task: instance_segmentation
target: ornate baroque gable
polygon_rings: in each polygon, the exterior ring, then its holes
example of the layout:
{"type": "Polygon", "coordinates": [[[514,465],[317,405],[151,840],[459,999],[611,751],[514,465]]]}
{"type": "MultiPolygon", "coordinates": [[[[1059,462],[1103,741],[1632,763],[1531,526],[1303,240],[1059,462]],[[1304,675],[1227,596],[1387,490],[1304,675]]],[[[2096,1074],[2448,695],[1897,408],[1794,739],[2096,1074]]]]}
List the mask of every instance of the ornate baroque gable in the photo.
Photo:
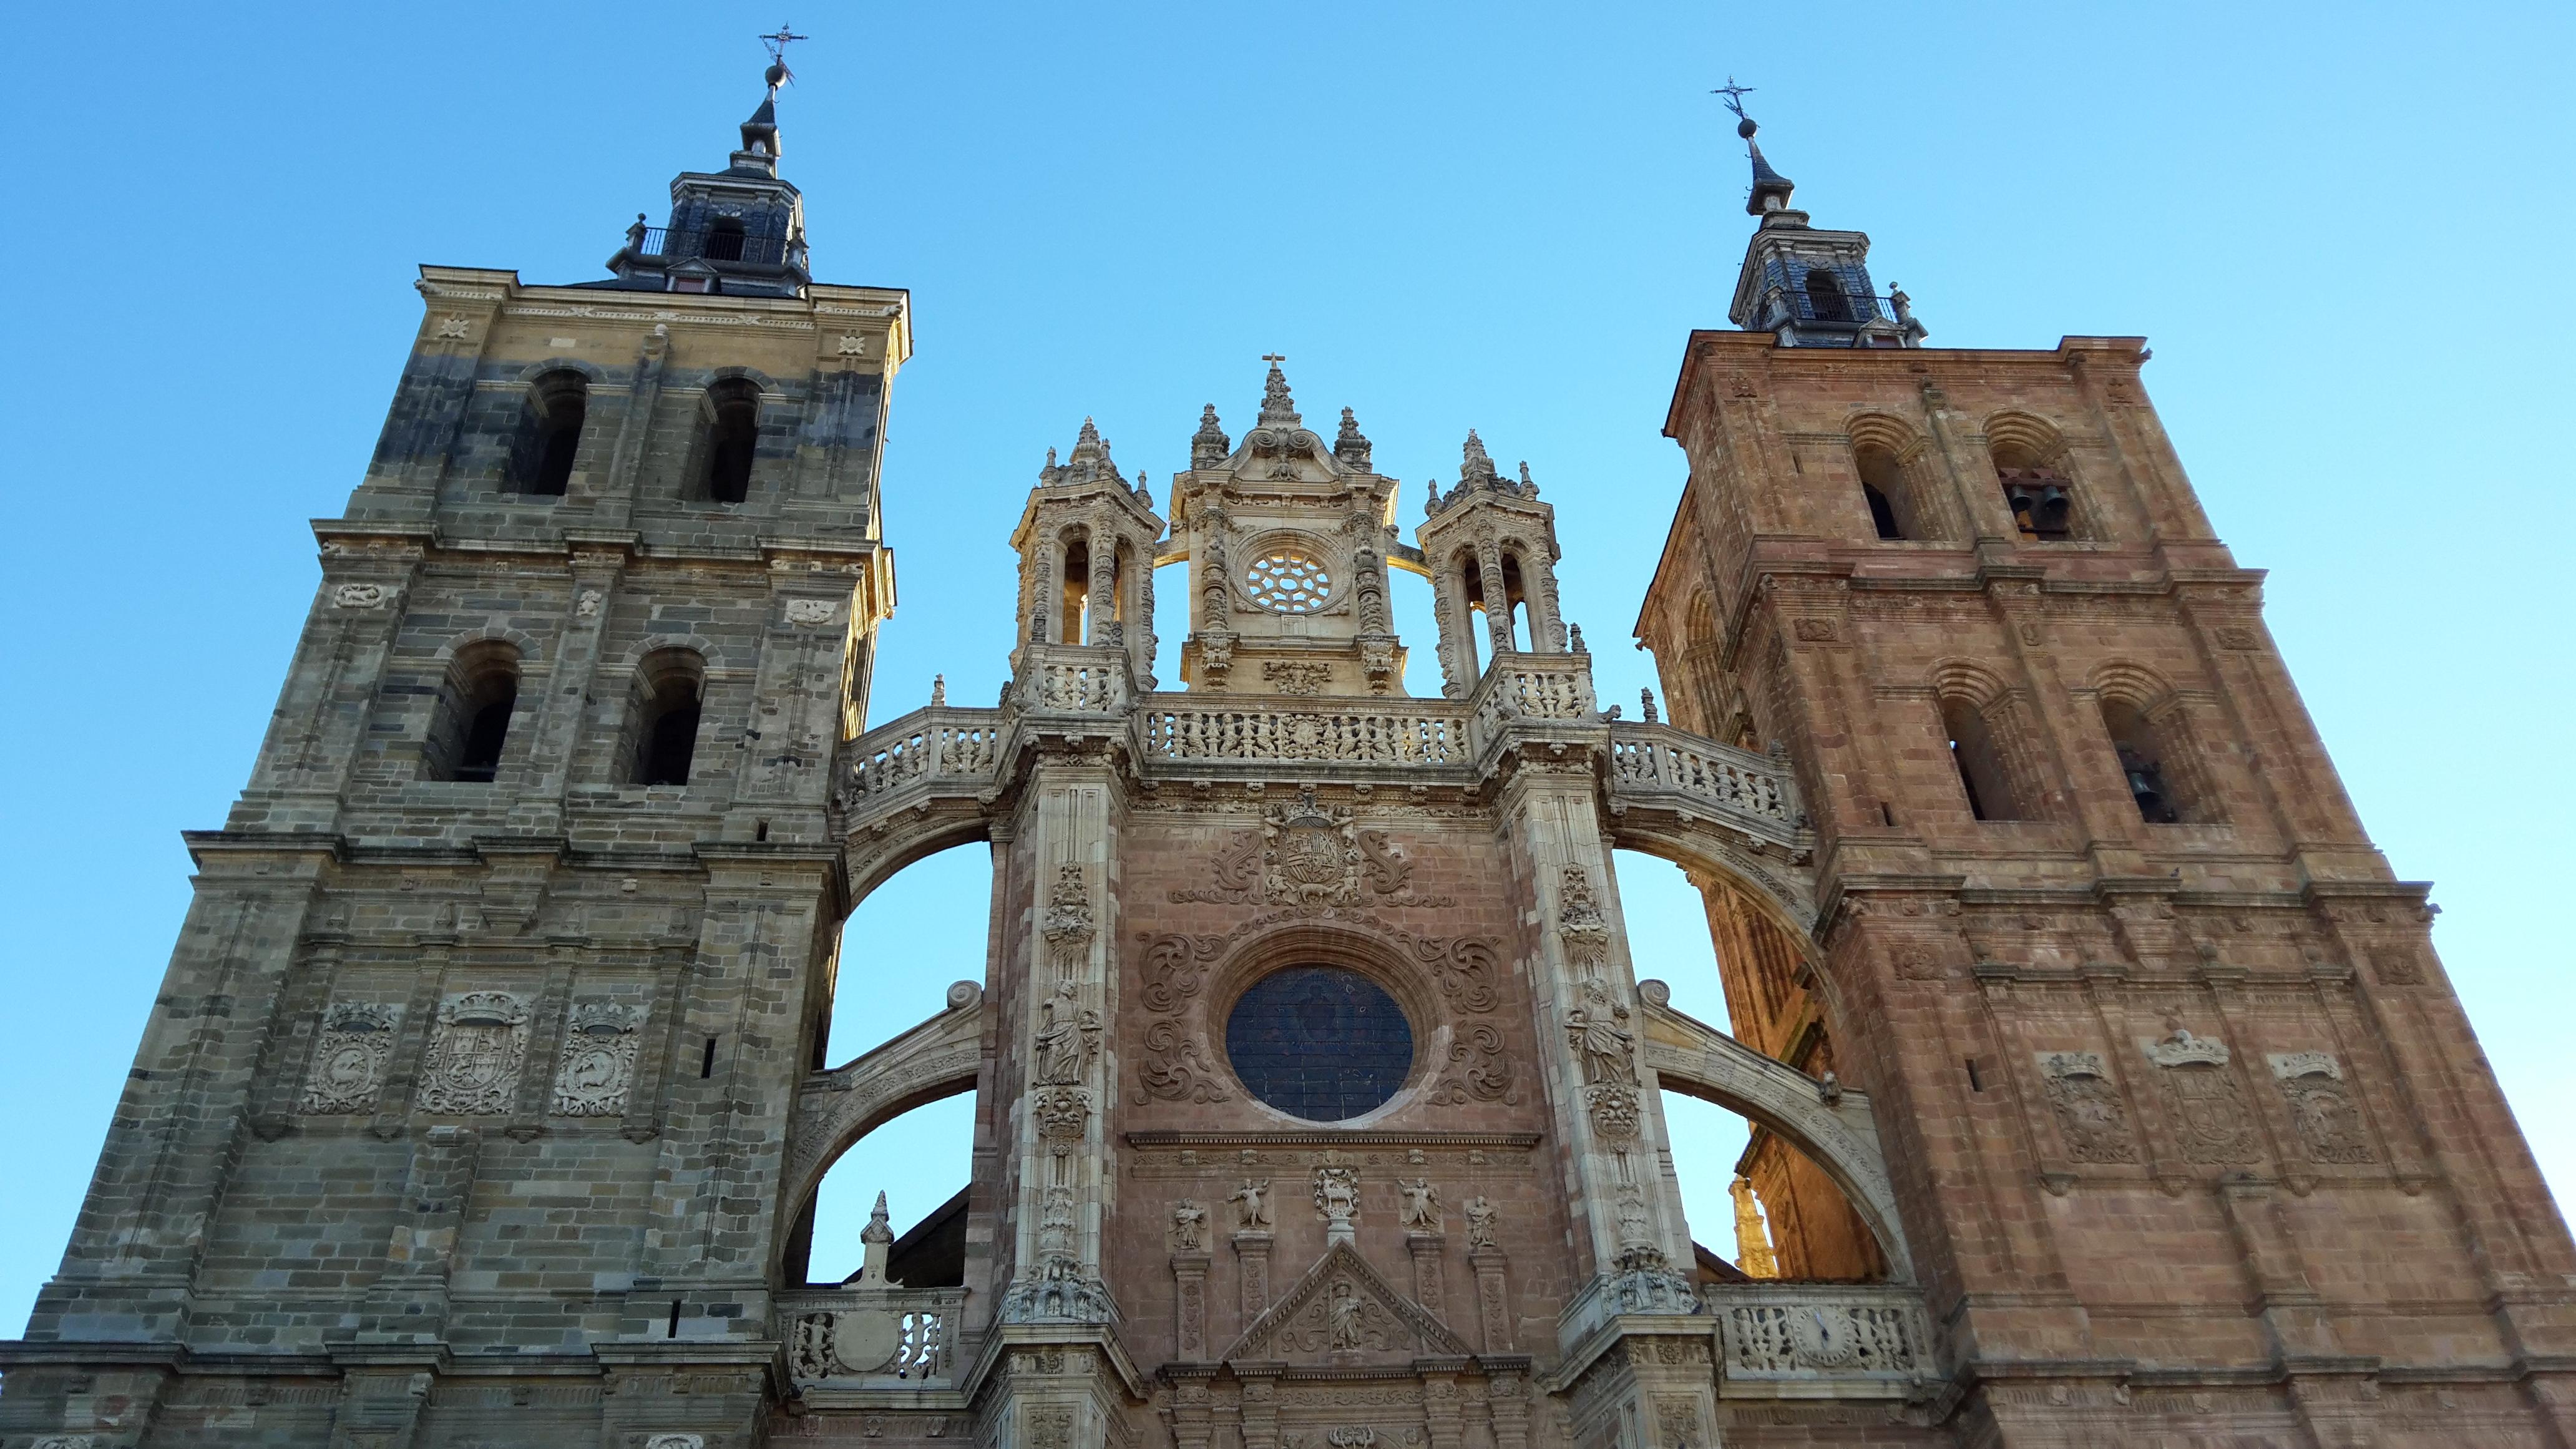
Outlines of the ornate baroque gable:
{"type": "Polygon", "coordinates": [[[1475,1352],[1432,1313],[1394,1288],[1348,1243],[1333,1243],[1288,1293],[1261,1314],[1222,1357],[1227,1361],[1402,1365],[1422,1356],[1465,1356],[1475,1352]]]}

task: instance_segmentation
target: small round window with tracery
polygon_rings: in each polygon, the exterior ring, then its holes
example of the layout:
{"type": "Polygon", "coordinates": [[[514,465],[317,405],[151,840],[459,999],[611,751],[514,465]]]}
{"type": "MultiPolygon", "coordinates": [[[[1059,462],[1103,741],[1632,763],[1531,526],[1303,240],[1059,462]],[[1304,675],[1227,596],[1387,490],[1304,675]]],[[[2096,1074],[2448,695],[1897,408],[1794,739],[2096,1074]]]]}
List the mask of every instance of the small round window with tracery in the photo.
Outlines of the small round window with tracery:
{"type": "Polygon", "coordinates": [[[1294,547],[1277,547],[1262,551],[1246,569],[1246,589],[1254,603],[1273,612],[1299,614],[1316,612],[1324,606],[1333,584],[1324,562],[1294,547]]]}

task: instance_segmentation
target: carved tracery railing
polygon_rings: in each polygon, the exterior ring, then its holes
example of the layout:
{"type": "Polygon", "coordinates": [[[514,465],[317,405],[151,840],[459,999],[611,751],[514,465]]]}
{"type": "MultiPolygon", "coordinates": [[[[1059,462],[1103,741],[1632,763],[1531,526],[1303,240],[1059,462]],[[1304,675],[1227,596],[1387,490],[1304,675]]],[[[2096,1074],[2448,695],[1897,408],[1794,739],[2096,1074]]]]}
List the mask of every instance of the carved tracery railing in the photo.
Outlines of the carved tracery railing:
{"type": "Polygon", "coordinates": [[[842,793],[845,804],[874,804],[915,786],[944,782],[972,791],[988,784],[999,763],[1003,729],[1001,710],[935,706],[919,710],[870,731],[846,747],[842,793]]]}
{"type": "Polygon", "coordinates": [[[1903,1392],[1903,1385],[1937,1374],[1928,1321],[1919,1291],[1907,1286],[1785,1283],[1711,1285],[1702,1295],[1719,1332],[1719,1378],[1737,1393],[1769,1387],[1793,1397],[1903,1392]]]}
{"type": "Polygon", "coordinates": [[[778,1294],[775,1303],[792,1377],[800,1389],[941,1390],[956,1387],[956,1347],[966,1290],[960,1287],[918,1289],[875,1287],[810,1290],[778,1294]]]}
{"type": "Polygon", "coordinates": [[[1666,725],[1616,722],[1610,726],[1610,765],[1613,790],[1636,803],[1693,807],[1765,823],[1773,834],[1796,831],[1805,824],[1793,777],[1786,761],[1717,743],[1666,725]]]}
{"type": "Polygon", "coordinates": [[[1167,707],[1157,695],[1139,717],[1144,753],[1148,758],[1181,761],[1309,762],[1404,766],[1453,766],[1466,764],[1465,712],[1453,706],[1425,702],[1406,707],[1372,707],[1367,701],[1287,698],[1234,701],[1185,696],[1167,707]]]}

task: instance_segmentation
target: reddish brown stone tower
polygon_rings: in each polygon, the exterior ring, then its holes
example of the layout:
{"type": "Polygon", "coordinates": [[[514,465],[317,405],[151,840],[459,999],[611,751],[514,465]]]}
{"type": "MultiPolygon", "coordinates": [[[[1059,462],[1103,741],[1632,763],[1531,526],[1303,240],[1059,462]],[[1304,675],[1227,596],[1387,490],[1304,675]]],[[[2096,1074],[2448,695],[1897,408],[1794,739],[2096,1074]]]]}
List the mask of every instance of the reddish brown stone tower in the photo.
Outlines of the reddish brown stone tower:
{"type": "MultiPolygon", "coordinates": [[[[1860,233],[1813,230],[1756,150],[1755,233],[1729,331],[1691,334],[1666,429],[1689,456],[1689,481],[1639,624],[1681,729],[1787,755],[1814,827],[1816,925],[1805,943],[1751,911],[1736,885],[1705,879],[1739,1039],[1869,1096],[1946,1380],[1922,1427],[1967,1444],[2568,1444],[2576,1441],[2576,1252],[2430,943],[2426,885],[2396,880],[2365,834],[2261,620],[2261,580],[2215,538],[2139,380],[2140,338],[2069,338],[2044,351],[1927,349],[1902,295],[1875,297],[1860,233]]],[[[1850,1215],[1827,1186],[1758,1137],[1747,1164],[1780,1236],[1783,1273],[1832,1272],[1833,1232],[1803,1268],[1784,1224],[1835,1224],[1850,1215]]],[[[1726,1417],[1728,1442],[1771,1442],[1770,1432],[1726,1417]]]]}

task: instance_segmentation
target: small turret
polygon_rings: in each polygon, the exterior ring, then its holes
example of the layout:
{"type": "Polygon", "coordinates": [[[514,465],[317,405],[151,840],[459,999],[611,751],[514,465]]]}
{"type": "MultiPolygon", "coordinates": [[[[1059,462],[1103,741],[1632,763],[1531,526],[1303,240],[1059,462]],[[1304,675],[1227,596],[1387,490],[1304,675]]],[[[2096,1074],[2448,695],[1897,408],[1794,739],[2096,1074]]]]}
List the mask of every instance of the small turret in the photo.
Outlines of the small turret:
{"type": "Polygon", "coordinates": [[[1737,134],[1745,143],[1752,178],[1744,210],[1761,221],[1746,251],[1729,317],[1745,330],[1772,332],[1785,347],[1913,347],[1927,334],[1901,295],[1883,299],[1876,294],[1867,268],[1868,238],[1861,232],[1812,229],[1807,214],[1791,206],[1794,184],[1771,165],[1755,139],[1759,127],[1741,107],[1741,96],[1751,90],[1731,81],[1717,91],[1738,119],[1737,134]]]}

